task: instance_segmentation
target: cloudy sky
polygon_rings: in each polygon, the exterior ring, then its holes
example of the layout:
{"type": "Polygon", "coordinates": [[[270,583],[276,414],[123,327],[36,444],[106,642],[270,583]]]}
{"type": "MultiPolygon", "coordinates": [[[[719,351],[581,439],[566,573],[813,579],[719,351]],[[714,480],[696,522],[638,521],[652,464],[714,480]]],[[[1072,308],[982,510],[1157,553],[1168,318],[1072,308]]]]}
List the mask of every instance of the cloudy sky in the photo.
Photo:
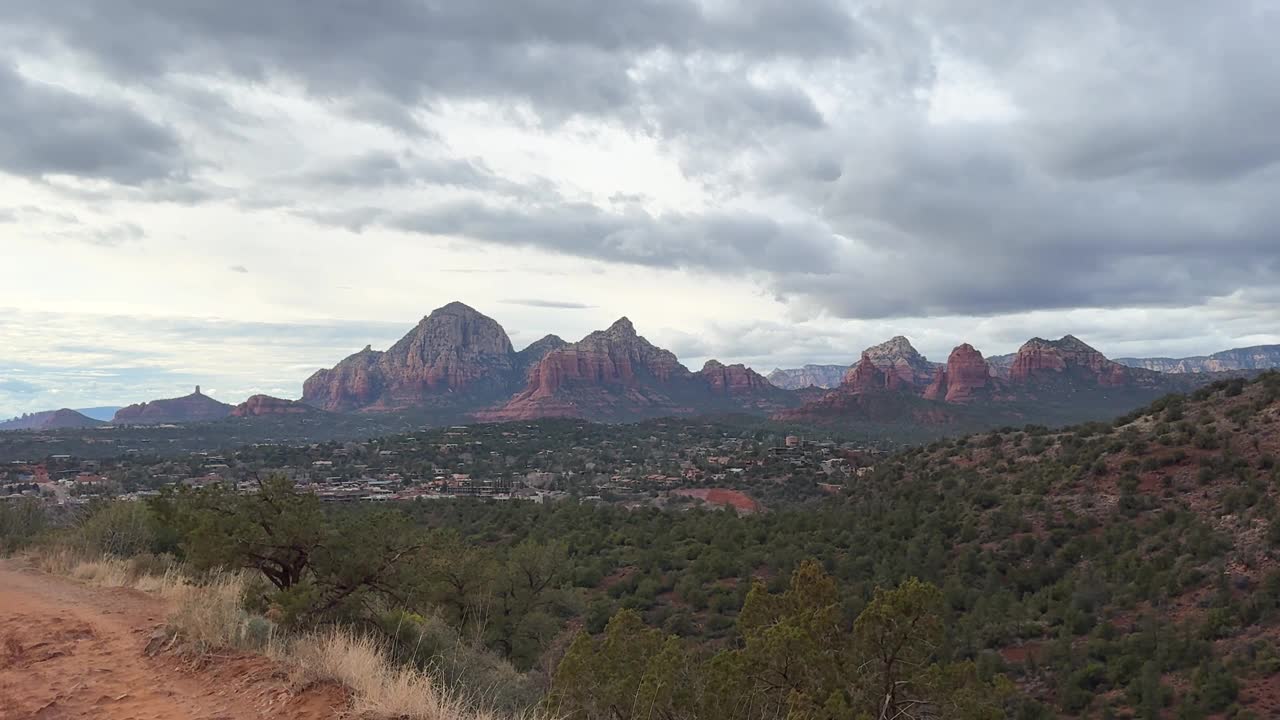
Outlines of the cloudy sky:
{"type": "Polygon", "coordinates": [[[866,345],[903,333],[935,360],[964,340],[991,354],[1013,351],[1028,336],[1074,333],[1112,355],[1193,355],[1280,339],[1280,6],[1269,0],[1086,0],[1082,2],[967,0],[496,0],[445,1],[5,0],[0,11],[0,415],[182,395],[195,383],[228,402],[259,391],[296,398],[306,375],[368,344],[385,348],[432,308],[459,299],[500,320],[518,347],[550,331],[572,340],[625,314],[648,336],[694,365],[711,356],[768,369],[808,362],[851,362],[866,345]]]}

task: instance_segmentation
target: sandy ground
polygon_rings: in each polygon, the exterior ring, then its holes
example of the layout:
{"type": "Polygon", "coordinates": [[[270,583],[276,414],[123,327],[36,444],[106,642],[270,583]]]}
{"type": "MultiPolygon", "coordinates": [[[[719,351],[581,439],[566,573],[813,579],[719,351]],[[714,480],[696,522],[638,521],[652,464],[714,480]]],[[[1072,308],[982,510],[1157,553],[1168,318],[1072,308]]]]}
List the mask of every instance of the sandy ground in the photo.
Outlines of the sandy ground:
{"type": "Polygon", "coordinates": [[[243,655],[206,658],[197,664],[166,653],[151,658],[144,651],[154,631],[163,624],[167,608],[158,599],[130,589],[92,587],[25,568],[20,561],[0,559],[0,720],[67,720],[85,718],[108,720],[234,720],[262,718],[301,720],[342,717],[343,693],[329,686],[298,691],[279,668],[263,658],[243,655]]]}

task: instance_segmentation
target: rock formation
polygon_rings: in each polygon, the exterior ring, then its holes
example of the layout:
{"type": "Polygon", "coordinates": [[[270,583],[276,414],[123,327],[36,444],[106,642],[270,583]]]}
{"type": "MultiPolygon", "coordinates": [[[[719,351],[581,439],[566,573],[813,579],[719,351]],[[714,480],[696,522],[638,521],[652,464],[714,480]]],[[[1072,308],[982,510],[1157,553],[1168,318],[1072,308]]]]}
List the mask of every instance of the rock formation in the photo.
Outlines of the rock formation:
{"type": "Polygon", "coordinates": [[[967,343],[953,349],[944,368],[938,370],[934,380],[924,391],[922,396],[926,399],[951,403],[964,403],[971,402],[985,395],[993,382],[990,370],[979,351],[967,343]]]}
{"type": "Polygon", "coordinates": [[[844,378],[839,390],[846,393],[857,394],[894,390],[910,386],[910,383],[903,379],[893,367],[884,368],[873,361],[870,351],[866,351],[862,355],[860,361],[849,369],[844,378]]]}
{"type": "Polygon", "coordinates": [[[671,352],[655,346],[639,335],[629,319],[622,317],[606,330],[594,332],[577,342],[548,352],[528,373],[525,388],[502,405],[475,414],[476,418],[489,421],[524,420],[545,417],[579,417],[595,420],[619,420],[658,416],[751,410],[770,412],[796,404],[791,395],[770,385],[761,375],[742,365],[727,365],[711,360],[696,374],[685,368],[671,352]]]}
{"type": "Polygon", "coordinates": [[[776,389],[765,377],[742,364],[725,365],[713,359],[707,361],[698,373],[714,393],[729,396],[738,396],[776,389]]]}
{"type": "Polygon", "coordinates": [[[670,352],[655,346],[637,334],[630,320],[623,316],[606,330],[593,332],[580,341],[549,352],[529,372],[526,388],[498,408],[476,415],[486,420],[511,420],[544,417],[613,417],[635,415],[681,414],[688,411],[672,397],[672,392],[683,394],[698,385],[697,379],[670,352]]]}
{"type": "Polygon", "coordinates": [[[453,302],[434,311],[423,319],[413,330],[385,352],[374,351],[369,347],[345,359],[333,368],[316,372],[304,383],[303,402],[320,408],[333,411],[400,409],[438,402],[455,402],[462,396],[498,397],[510,390],[516,375],[517,356],[503,328],[494,320],[459,302],[453,302]]]}
{"type": "Polygon", "coordinates": [[[1020,347],[1010,368],[1008,378],[1011,384],[1019,385],[1068,376],[1093,379],[1098,385],[1109,386],[1124,385],[1132,381],[1133,375],[1127,368],[1106,358],[1103,354],[1071,335],[1067,335],[1057,341],[1033,338],[1020,347]]]}
{"type": "Polygon", "coordinates": [[[278,398],[262,394],[257,394],[252,396],[232,409],[230,416],[242,418],[266,416],[295,415],[301,415],[319,412],[316,408],[297,401],[278,398]]]}
{"type": "Polygon", "coordinates": [[[529,374],[548,353],[569,346],[568,342],[553,334],[549,334],[515,353],[514,368],[517,376],[522,383],[527,382],[529,374]]]}
{"type": "Polygon", "coordinates": [[[116,412],[111,423],[119,425],[173,424],[222,420],[230,415],[233,406],[215,400],[201,393],[200,387],[196,386],[195,391],[191,394],[180,398],[160,399],[127,406],[116,412]]]}
{"type": "Polygon", "coordinates": [[[936,366],[919,353],[904,336],[896,336],[885,342],[868,348],[864,351],[863,356],[869,358],[872,363],[883,370],[893,372],[905,385],[922,389],[930,383],[935,374],[936,366]]]}

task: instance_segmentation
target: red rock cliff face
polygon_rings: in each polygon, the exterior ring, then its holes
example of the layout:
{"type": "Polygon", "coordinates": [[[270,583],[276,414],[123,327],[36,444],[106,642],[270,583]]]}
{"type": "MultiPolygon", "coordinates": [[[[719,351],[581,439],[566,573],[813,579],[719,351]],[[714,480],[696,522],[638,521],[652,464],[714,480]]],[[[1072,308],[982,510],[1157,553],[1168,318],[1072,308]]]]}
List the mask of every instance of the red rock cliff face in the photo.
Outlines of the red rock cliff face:
{"type": "Polygon", "coordinates": [[[1019,349],[1009,371],[1010,383],[1022,384],[1065,375],[1090,376],[1100,385],[1113,386],[1128,384],[1132,378],[1132,373],[1124,366],[1107,359],[1104,355],[1070,334],[1056,341],[1032,338],[1019,349]]]}
{"type": "Polygon", "coordinates": [[[654,346],[637,334],[631,322],[624,316],[606,330],[592,333],[578,342],[547,353],[529,373],[526,388],[498,408],[475,414],[478,419],[489,421],[517,420],[544,417],[586,417],[594,419],[663,414],[687,414],[694,409],[682,402],[700,391],[709,397],[705,386],[668,351],[654,346]]]}
{"type": "Polygon", "coordinates": [[[530,382],[525,391],[513,399],[552,397],[565,384],[630,386],[636,384],[640,378],[651,378],[660,382],[687,378],[690,374],[672,353],[652,345],[637,335],[631,321],[623,317],[606,330],[592,333],[582,340],[566,347],[547,353],[530,375],[530,382]]]}
{"type": "Polygon", "coordinates": [[[891,370],[884,370],[874,362],[868,352],[864,352],[859,362],[849,369],[844,378],[838,392],[857,394],[880,392],[899,389],[905,385],[899,374],[891,370]]]}
{"type": "Polygon", "coordinates": [[[236,406],[230,413],[232,417],[255,417],[273,415],[296,415],[316,412],[315,408],[302,403],[261,394],[252,396],[242,403],[236,406]]]}
{"type": "Polygon", "coordinates": [[[198,385],[193,394],[179,398],[161,399],[128,406],[117,411],[111,421],[115,424],[153,424],[186,423],[219,420],[228,417],[232,409],[231,405],[222,403],[202,394],[198,385]]]}
{"type": "Polygon", "coordinates": [[[426,317],[408,334],[385,352],[376,352],[368,348],[344,360],[332,369],[318,371],[304,383],[303,402],[332,411],[395,409],[452,400],[461,395],[472,394],[497,396],[509,390],[515,377],[516,355],[504,330],[496,321],[461,303],[454,302],[439,308],[426,317]]]}
{"type": "Polygon", "coordinates": [[[343,411],[367,407],[377,403],[383,391],[385,379],[379,366],[383,353],[366,346],[363,350],[346,358],[333,368],[318,371],[304,382],[303,401],[326,410],[343,411]]]}
{"type": "Polygon", "coordinates": [[[718,394],[731,396],[752,394],[773,389],[775,388],[766,378],[742,364],[725,365],[715,360],[708,360],[698,375],[702,377],[712,391],[718,394]]]}
{"type": "Polygon", "coordinates": [[[954,348],[948,359],[946,367],[938,370],[934,380],[923,392],[924,399],[937,400],[952,403],[965,403],[974,401],[985,394],[993,382],[990,370],[981,353],[966,343],[954,348]]]}

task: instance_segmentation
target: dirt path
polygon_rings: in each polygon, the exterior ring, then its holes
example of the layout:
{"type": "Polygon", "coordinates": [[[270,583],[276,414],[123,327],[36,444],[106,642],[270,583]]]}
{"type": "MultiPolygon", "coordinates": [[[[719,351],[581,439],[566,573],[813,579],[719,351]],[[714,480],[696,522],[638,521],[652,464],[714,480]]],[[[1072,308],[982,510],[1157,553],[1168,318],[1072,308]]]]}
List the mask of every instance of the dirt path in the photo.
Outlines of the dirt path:
{"type": "Polygon", "coordinates": [[[18,560],[0,560],[0,720],[68,720],[86,718],[109,720],[233,720],[265,718],[304,720],[339,717],[343,697],[331,687],[293,693],[285,676],[266,659],[248,656],[216,657],[199,669],[172,656],[149,657],[143,652],[153,632],[163,623],[167,611],[162,601],[131,589],[93,587],[24,568],[18,560]]]}

